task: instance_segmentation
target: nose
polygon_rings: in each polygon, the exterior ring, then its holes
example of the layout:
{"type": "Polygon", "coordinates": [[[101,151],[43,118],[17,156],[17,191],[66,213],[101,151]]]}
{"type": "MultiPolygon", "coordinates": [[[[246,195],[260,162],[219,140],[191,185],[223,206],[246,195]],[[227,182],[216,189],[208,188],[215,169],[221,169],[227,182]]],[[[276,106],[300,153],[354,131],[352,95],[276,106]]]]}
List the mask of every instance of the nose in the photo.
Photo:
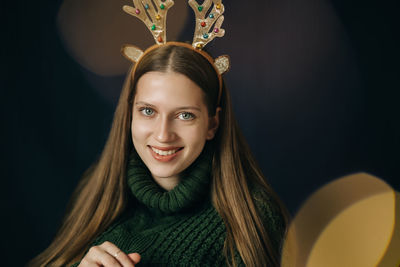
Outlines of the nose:
{"type": "Polygon", "coordinates": [[[172,122],[170,121],[169,121],[168,117],[162,117],[157,124],[158,124],[157,127],[155,134],[155,136],[156,140],[163,143],[167,143],[172,141],[176,138],[176,134],[173,128],[172,122]]]}

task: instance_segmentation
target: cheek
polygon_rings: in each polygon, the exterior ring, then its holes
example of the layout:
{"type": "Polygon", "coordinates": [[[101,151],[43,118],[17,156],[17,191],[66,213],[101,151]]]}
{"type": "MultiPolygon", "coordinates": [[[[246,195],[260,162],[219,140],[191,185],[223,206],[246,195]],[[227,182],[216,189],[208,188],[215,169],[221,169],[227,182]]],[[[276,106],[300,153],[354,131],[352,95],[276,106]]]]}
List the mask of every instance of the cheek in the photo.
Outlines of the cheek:
{"type": "Polygon", "coordinates": [[[186,140],[190,143],[195,145],[198,144],[202,144],[205,142],[207,133],[207,129],[203,126],[198,126],[200,127],[195,127],[187,129],[187,131],[181,133],[181,137],[182,136],[184,135],[186,140]]]}
{"type": "Polygon", "coordinates": [[[134,142],[135,141],[141,140],[145,138],[151,133],[152,129],[150,123],[145,123],[140,120],[133,120],[131,124],[131,134],[134,142]]]}

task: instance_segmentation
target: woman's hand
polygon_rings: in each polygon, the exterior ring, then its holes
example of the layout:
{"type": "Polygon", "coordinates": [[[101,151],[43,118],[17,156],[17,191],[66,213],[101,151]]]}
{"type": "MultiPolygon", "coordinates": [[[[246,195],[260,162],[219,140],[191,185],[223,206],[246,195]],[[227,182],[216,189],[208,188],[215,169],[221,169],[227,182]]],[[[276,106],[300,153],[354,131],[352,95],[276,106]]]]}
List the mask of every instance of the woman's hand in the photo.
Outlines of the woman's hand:
{"type": "Polygon", "coordinates": [[[116,246],[112,243],[107,241],[100,245],[91,247],[78,266],[79,267],[103,266],[106,267],[134,267],[140,260],[140,255],[137,253],[126,254],[123,252],[116,246]]]}

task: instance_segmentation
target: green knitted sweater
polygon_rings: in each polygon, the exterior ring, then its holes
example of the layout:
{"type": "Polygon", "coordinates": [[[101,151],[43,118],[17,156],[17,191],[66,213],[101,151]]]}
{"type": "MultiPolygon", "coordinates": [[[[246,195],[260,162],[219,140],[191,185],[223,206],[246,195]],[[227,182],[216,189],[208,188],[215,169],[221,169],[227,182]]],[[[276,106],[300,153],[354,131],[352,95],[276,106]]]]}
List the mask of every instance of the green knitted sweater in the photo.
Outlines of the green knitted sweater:
{"type": "MultiPolygon", "coordinates": [[[[127,183],[131,190],[133,198],[133,203],[121,217],[94,241],[91,246],[99,245],[105,241],[110,241],[126,253],[138,252],[141,256],[141,260],[138,266],[226,266],[225,258],[222,252],[226,235],[226,229],[223,221],[213,206],[210,199],[211,166],[212,154],[209,149],[205,149],[196,161],[185,171],[182,181],[171,191],[166,191],[155,183],[145,165],[137,155],[132,155],[129,162],[127,172],[127,183]]],[[[279,247],[282,239],[283,228],[282,219],[279,213],[267,203],[255,200],[263,219],[267,219],[269,233],[275,246],[279,247]]],[[[243,265],[239,256],[236,254],[239,265],[243,265]]]]}

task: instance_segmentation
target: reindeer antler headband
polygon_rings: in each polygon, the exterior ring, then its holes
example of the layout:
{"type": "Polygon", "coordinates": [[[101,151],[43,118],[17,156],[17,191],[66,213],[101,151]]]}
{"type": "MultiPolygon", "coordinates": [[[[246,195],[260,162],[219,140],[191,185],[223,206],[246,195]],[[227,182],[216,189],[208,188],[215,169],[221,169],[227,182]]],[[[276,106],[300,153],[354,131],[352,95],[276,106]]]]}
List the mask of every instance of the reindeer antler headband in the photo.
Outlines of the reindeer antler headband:
{"type": "MultiPolygon", "coordinates": [[[[230,66],[230,61],[227,55],[220,56],[214,60],[209,54],[202,50],[204,46],[215,38],[224,36],[225,30],[220,28],[224,19],[224,6],[220,0],[204,0],[203,4],[199,5],[195,0],[187,0],[194,11],[196,19],[196,26],[192,45],[181,42],[166,42],[166,18],[168,10],[174,5],[174,0],[133,0],[134,7],[125,5],[122,9],[129,14],[138,18],[143,21],[154,37],[156,44],[143,51],[138,47],[131,45],[124,45],[122,48],[122,54],[131,61],[135,63],[139,62],[144,55],[157,48],[164,45],[172,45],[190,48],[200,54],[209,61],[214,68],[217,74],[219,82],[218,104],[220,101],[222,90],[222,74],[228,71],[230,66]]],[[[135,73],[137,63],[132,71],[135,73]]]]}

